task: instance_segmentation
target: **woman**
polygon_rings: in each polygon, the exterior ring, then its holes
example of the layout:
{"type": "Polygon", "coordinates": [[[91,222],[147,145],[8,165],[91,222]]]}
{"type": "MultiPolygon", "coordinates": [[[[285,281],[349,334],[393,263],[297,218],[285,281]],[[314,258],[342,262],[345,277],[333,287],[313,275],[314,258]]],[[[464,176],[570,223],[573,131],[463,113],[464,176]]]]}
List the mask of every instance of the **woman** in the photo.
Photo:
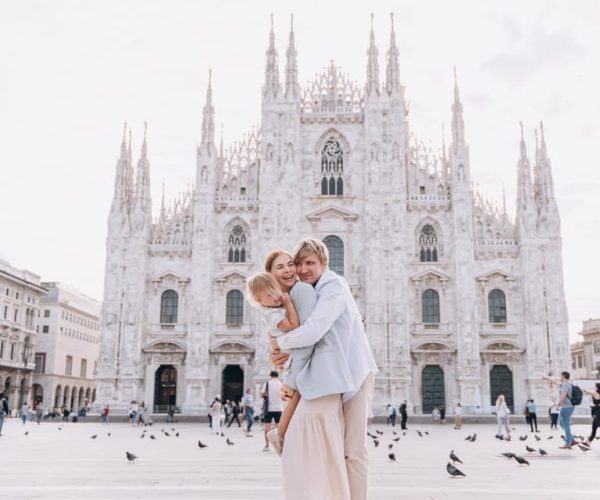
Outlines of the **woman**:
{"type": "Polygon", "coordinates": [[[496,438],[510,440],[510,435],[509,418],[510,410],[506,404],[504,395],[499,395],[496,401],[497,429],[496,438]],[[506,437],[503,436],[503,431],[507,432],[506,433],[506,437]]]}
{"type": "Polygon", "coordinates": [[[219,396],[216,396],[214,400],[209,409],[209,413],[211,417],[211,428],[215,434],[220,434],[221,431],[220,427],[221,419],[220,420],[222,405],[219,396]]]}
{"type": "Polygon", "coordinates": [[[457,403],[454,409],[455,419],[455,424],[454,429],[461,429],[462,425],[462,407],[460,403],[457,403]]]}
{"type": "Polygon", "coordinates": [[[595,390],[591,390],[583,389],[584,393],[592,397],[592,403],[591,410],[593,419],[592,424],[592,431],[590,437],[584,443],[589,447],[592,441],[596,438],[596,433],[599,426],[600,428],[600,383],[595,383],[595,390]]]}
{"type": "Polygon", "coordinates": [[[558,420],[559,414],[559,409],[556,403],[556,401],[553,401],[552,405],[549,409],[549,414],[551,419],[550,426],[551,429],[557,429],[558,420]]]}
{"type": "MultiPolygon", "coordinates": [[[[284,498],[288,500],[304,499],[319,500],[350,499],[350,493],[344,453],[344,443],[342,403],[341,393],[322,395],[310,400],[301,397],[286,434],[282,457],[282,467],[284,498]]],[[[294,259],[288,252],[277,250],[268,255],[265,264],[265,271],[271,274],[285,292],[289,293],[301,323],[304,323],[316,305],[318,295],[312,286],[298,281],[294,259]]]]}

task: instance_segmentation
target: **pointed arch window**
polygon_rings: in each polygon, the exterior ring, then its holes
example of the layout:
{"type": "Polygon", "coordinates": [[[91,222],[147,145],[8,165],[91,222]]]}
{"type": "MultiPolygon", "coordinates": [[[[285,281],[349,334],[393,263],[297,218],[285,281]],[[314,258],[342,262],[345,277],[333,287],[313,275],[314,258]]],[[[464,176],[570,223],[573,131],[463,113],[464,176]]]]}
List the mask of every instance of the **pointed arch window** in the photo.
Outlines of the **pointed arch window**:
{"type": "Polygon", "coordinates": [[[231,326],[236,325],[241,325],[243,322],[243,297],[242,293],[238,290],[231,290],[226,297],[226,324],[231,326]]]}
{"type": "Polygon", "coordinates": [[[161,296],[161,301],[160,324],[173,324],[177,323],[178,309],[178,294],[173,290],[166,290],[161,296]]]}
{"type": "Polygon", "coordinates": [[[330,196],[340,196],[344,194],[343,166],[344,167],[343,151],[339,141],[333,138],[329,138],[322,149],[321,158],[321,195],[330,196]]]}
{"type": "Polygon", "coordinates": [[[247,253],[246,248],[247,240],[246,233],[242,225],[235,224],[228,235],[228,254],[227,261],[233,263],[242,262],[246,262],[247,253]]]}
{"type": "Polygon", "coordinates": [[[439,295],[437,291],[432,289],[426,289],[422,294],[422,323],[433,323],[437,324],[440,323],[440,312],[439,295]]]}
{"type": "Polygon", "coordinates": [[[505,294],[501,289],[495,289],[490,291],[488,295],[489,323],[507,323],[506,298],[505,294]]]}
{"type": "Polygon", "coordinates": [[[344,243],[338,236],[332,235],[328,235],[323,241],[328,250],[329,256],[329,268],[340,276],[344,276],[344,243]]]}
{"type": "Polygon", "coordinates": [[[439,253],[438,248],[438,239],[437,234],[433,226],[429,224],[427,224],[422,227],[419,237],[420,259],[421,262],[437,262],[439,253]]]}

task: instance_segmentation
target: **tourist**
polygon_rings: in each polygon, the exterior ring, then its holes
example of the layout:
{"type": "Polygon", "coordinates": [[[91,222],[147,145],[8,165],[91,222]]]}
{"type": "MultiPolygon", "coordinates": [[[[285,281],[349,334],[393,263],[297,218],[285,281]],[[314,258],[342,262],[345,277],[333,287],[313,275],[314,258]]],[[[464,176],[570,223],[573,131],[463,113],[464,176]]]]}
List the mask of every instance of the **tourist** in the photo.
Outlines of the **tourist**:
{"type": "Polygon", "coordinates": [[[139,406],[138,411],[136,418],[136,422],[137,426],[141,426],[144,425],[145,421],[144,419],[145,405],[144,401],[142,401],[139,406]]]}
{"type": "Polygon", "coordinates": [[[241,427],[241,424],[239,420],[240,408],[240,403],[233,401],[231,405],[231,417],[228,424],[227,425],[229,428],[234,421],[238,423],[238,427],[241,427]]]}
{"type": "Polygon", "coordinates": [[[578,442],[574,440],[571,430],[571,417],[574,410],[574,407],[571,401],[573,391],[573,387],[570,381],[570,373],[567,371],[563,371],[559,380],[554,379],[546,376],[544,378],[555,384],[560,386],[560,393],[557,405],[559,412],[559,423],[564,432],[564,445],[559,447],[562,449],[571,449],[574,444],[578,444],[578,442]]]}
{"type": "Polygon", "coordinates": [[[401,427],[402,431],[407,429],[406,425],[407,423],[407,402],[405,399],[401,404],[399,408],[401,419],[401,427]]]}
{"type": "Polygon", "coordinates": [[[446,405],[442,404],[439,409],[440,424],[444,424],[445,422],[446,411],[445,406],[446,405]]]}
{"type": "Polygon", "coordinates": [[[105,405],[101,412],[102,422],[106,425],[108,425],[109,421],[109,413],[110,411],[108,403],[107,405],[105,405]]]}
{"type": "Polygon", "coordinates": [[[0,393],[0,437],[2,434],[2,429],[4,422],[5,417],[10,413],[8,402],[4,394],[5,393],[0,393]]]}
{"type": "Polygon", "coordinates": [[[37,424],[40,425],[43,415],[43,409],[40,403],[38,403],[35,413],[36,419],[37,424]]]}
{"type": "Polygon", "coordinates": [[[144,405],[141,417],[144,426],[151,426],[153,422],[150,410],[149,405],[144,405]]]}
{"type": "Polygon", "coordinates": [[[504,395],[499,395],[496,401],[496,406],[497,428],[496,438],[510,440],[510,429],[509,425],[510,421],[509,414],[510,416],[510,410],[506,404],[504,395]],[[504,433],[507,433],[505,438],[504,433]]]}
{"type": "Polygon", "coordinates": [[[534,425],[535,427],[535,433],[539,432],[537,424],[537,419],[536,406],[533,399],[528,399],[526,406],[526,411],[529,418],[529,423],[531,432],[534,432],[534,425]]]}
{"type": "MultiPolygon", "coordinates": [[[[283,412],[283,408],[281,396],[282,386],[283,385],[279,379],[279,375],[277,371],[271,371],[269,380],[264,385],[261,391],[261,395],[264,399],[263,416],[265,446],[262,451],[269,451],[269,439],[267,436],[271,429],[277,429],[283,412]]],[[[278,452],[278,447],[274,449],[278,452]]]]}
{"type": "Polygon", "coordinates": [[[224,424],[225,426],[229,426],[230,418],[231,420],[232,406],[230,400],[226,400],[223,406],[224,415],[225,419],[224,420],[224,424]]]}
{"type": "Polygon", "coordinates": [[[215,434],[220,434],[221,430],[220,425],[221,421],[220,417],[221,417],[222,404],[219,396],[217,395],[210,406],[209,413],[211,417],[211,428],[215,434]]]}
{"type": "Polygon", "coordinates": [[[173,405],[169,405],[167,413],[167,417],[166,419],[167,423],[173,423],[174,421],[175,408],[173,405]]]}
{"type": "Polygon", "coordinates": [[[550,428],[553,429],[557,429],[558,418],[559,416],[559,410],[557,404],[556,406],[556,401],[553,401],[552,404],[549,409],[550,421],[550,428]]]}
{"type": "Polygon", "coordinates": [[[589,447],[595,438],[598,427],[600,427],[600,383],[596,382],[595,385],[595,390],[591,390],[583,389],[584,393],[591,396],[592,400],[591,412],[593,417],[591,434],[585,442],[585,444],[589,447]]]}
{"type": "Polygon", "coordinates": [[[23,425],[25,425],[27,420],[29,416],[29,408],[28,403],[24,402],[20,410],[20,415],[23,425]]]}
{"type": "Polygon", "coordinates": [[[251,435],[252,427],[254,423],[254,402],[253,389],[250,387],[248,387],[245,394],[242,399],[243,410],[246,423],[246,430],[245,428],[246,435],[251,435]]]}
{"type": "Polygon", "coordinates": [[[321,241],[310,238],[300,242],[294,252],[294,266],[287,266],[282,278],[293,280],[298,276],[302,282],[313,285],[318,297],[315,309],[300,327],[272,341],[271,360],[279,367],[286,357],[280,353],[290,349],[314,346],[315,350],[312,360],[297,379],[301,398],[288,431],[282,457],[284,496],[286,500],[310,498],[314,500],[339,498],[366,499],[368,495],[368,470],[367,425],[370,412],[376,366],[364,329],[362,318],[347,282],[328,268],[329,257],[327,248],[321,241]]]}
{"type": "Polygon", "coordinates": [[[68,418],[71,412],[65,407],[67,406],[63,406],[62,409],[62,421],[64,422],[68,422],[68,418]]]}
{"type": "Polygon", "coordinates": [[[395,427],[395,423],[397,416],[398,410],[396,406],[392,403],[393,404],[388,404],[387,409],[387,425],[392,425],[392,427],[395,427]]]}
{"type": "Polygon", "coordinates": [[[136,425],[135,424],[138,412],[138,407],[137,403],[134,399],[130,404],[128,410],[128,414],[131,427],[132,426],[136,425]]]}
{"type": "Polygon", "coordinates": [[[439,419],[440,415],[440,412],[438,407],[433,407],[433,409],[431,415],[434,422],[439,419]]]}
{"type": "Polygon", "coordinates": [[[461,429],[462,425],[462,407],[460,403],[457,403],[455,407],[454,406],[455,424],[454,429],[461,429]]]}

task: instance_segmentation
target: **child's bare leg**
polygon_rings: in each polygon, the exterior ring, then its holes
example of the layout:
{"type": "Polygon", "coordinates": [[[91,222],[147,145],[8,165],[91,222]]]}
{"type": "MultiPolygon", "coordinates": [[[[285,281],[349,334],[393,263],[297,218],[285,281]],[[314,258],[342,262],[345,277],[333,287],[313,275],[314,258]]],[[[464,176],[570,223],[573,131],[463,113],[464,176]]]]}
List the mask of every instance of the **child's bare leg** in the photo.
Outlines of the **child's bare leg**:
{"type": "Polygon", "coordinates": [[[283,411],[279,424],[277,428],[279,436],[283,438],[284,437],[288,427],[291,419],[297,407],[301,397],[299,392],[295,390],[295,392],[291,399],[287,403],[283,411]]]}

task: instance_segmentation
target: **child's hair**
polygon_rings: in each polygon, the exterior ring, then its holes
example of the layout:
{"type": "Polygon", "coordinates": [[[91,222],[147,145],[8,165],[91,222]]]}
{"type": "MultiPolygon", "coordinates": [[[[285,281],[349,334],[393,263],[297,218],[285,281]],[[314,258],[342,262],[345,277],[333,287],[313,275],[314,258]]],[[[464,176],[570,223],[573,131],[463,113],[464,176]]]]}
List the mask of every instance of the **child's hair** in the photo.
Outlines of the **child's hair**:
{"type": "Polygon", "coordinates": [[[293,261],[293,257],[291,253],[285,250],[281,249],[277,249],[272,251],[266,256],[264,264],[264,269],[267,273],[271,273],[274,260],[281,255],[288,255],[293,261]]]}
{"type": "Polygon", "coordinates": [[[251,303],[257,307],[261,306],[258,300],[258,295],[261,293],[266,292],[275,296],[283,294],[281,288],[273,276],[266,272],[257,272],[246,281],[246,289],[251,303]]]}
{"type": "Polygon", "coordinates": [[[327,265],[329,260],[329,254],[327,248],[323,242],[314,238],[305,238],[297,244],[293,252],[294,263],[297,264],[309,255],[314,253],[320,261],[322,265],[327,265]]]}

